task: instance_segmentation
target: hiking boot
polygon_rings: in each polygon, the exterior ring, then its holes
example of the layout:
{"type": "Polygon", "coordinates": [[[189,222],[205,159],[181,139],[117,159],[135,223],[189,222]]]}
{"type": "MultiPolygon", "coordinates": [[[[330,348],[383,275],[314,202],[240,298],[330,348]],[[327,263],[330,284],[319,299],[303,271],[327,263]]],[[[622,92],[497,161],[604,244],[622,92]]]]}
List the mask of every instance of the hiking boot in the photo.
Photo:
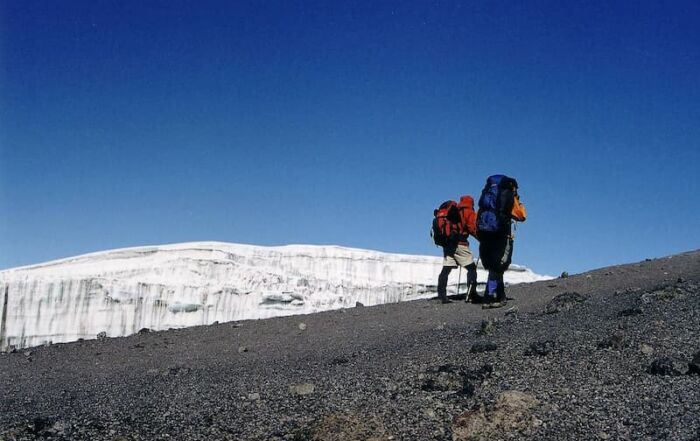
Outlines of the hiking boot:
{"type": "Polygon", "coordinates": [[[503,307],[507,305],[507,301],[495,301],[483,305],[481,309],[490,309],[499,308],[503,307]]]}

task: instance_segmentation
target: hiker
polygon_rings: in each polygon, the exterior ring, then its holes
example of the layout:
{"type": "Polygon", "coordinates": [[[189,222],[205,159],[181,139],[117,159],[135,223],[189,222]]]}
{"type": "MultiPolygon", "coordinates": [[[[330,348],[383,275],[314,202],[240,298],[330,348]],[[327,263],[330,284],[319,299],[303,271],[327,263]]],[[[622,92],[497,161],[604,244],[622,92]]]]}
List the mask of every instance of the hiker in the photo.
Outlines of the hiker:
{"type": "Polygon", "coordinates": [[[503,275],[511,263],[513,247],[512,221],[525,221],[527,214],[525,208],[519,200],[517,180],[504,175],[493,175],[488,178],[479,200],[479,210],[477,216],[477,231],[480,244],[479,248],[480,258],[484,268],[488,270],[488,278],[483,302],[491,303],[495,306],[504,306],[506,299],[503,275]]]}
{"type": "Polygon", "coordinates": [[[471,196],[465,195],[460,198],[460,202],[448,201],[442,204],[439,209],[434,211],[435,219],[433,225],[433,230],[435,243],[443,247],[443,266],[438,279],[438,298],[443,304],[452,302],[447,297],[447,284],[449,275],[453,268],[463,267],[467,268],[467,279],[468,291],[466,295],[466,302],[476,293],[476,284],[477,280],[476,267],[473,256],[469,247],[468,236],[476,236],[476,214],[473,208],[474,202],[471,196]]]}

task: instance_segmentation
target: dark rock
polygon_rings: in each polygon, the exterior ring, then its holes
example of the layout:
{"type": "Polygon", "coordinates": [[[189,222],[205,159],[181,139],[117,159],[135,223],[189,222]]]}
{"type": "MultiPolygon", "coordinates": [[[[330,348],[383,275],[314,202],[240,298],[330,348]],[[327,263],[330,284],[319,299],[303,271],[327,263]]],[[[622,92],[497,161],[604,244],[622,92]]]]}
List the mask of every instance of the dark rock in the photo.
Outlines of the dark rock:
{"type": "Polygon", "coordinates": [[[166,369],[163,371],[164,376],[176,376],[185,375],[189,373],[190,369],[186,367],[182,366],[171,366],[166,369]]]}
{"type": "Polygon", "coordinates": [[[364,304],[358,301],[357,301],[355,305],[355,307],[364,307],[364,304]]]}
{"type": "Polygon", "coordinates": [[[36,435],[42,435],[53,425],[52,421],[47,418],[41,417],[36,417],[29,423],[27,428],[29,433],[36,435]]]}
{"type": "Polygon", "coordinates": [[[694,356],[692,360],[689,364],[688,366],[689,370],[688,369],[688,374],[693,374],[700,375],[700,351],[698,351],[694,356]]]}
{"type": "Polygon", "coordinates": [[[560,278],[567,278],[569,277],[569,273],[566,271],[565,271],[561,273],[560,278]]]}
{"type": "Polygon", "coordinates": [[[451,373],[455,373],[460,372],[461,368],[455,365],[451,364],[443,364],[445,365],[441,365],[434,369],[435,372],[441,373],[446,372],[451,373]]]}
{"type": "Polygon", "coordinates": [[[486,352],[493,351],[497,350],[497,346],[494,342],[486,341],[478,342],[473,344],[470,350],[471,353],[481,353],[486,352]]]}
{"type": "Polygon", "coordinates": [[[662,357],[655,360],[649,365],[647,369],[647,373],[654,375],[669,376],[677,376],[686,373],[687,368],[682,367],[680,363],[673,359],[669,357],[662,357]]]}
{"type": "Polygon", "coordinates": [[[565,292],[555,297],[548,303],[546,307],[545,312],[549,314],[561,312],[568,311],[572,309],[577,305],[587,300],[586,297],[576,292],[565,292]]]}
{"type": "Polygon", "coordinates": [[[346,364],[349,363],[349,359],[341,356],[342,357],[336,357],[331,360],[331,364],[336,365],[346,364]]]}
{"type": "Polygon", "coordinates": [[[642,315],[643,311],[642,312],[641,308],[636,307],[632,307],[634,308],[629,308],[619,311],[618,314],[619,317],[627,317],[631,316],[642,315]]]}
{"type": "Polygon", "coordinates": [[[107,333],[104,331],[101,332],[97,334],[97,339],[100,340],[105,340],[107,337],[107,333]]]}
{"type": "Polygon", "coordinates": [[[468,377],[475,380],[482,381],[490,376],[493,372],[493,366],[489,364],[484,364],[477,370],[468,370],[466,373],[468,377]]]}
{"type": "Polygon", "coordinates": [[[143,328],[138,331],[138,334],[146,334],[151,332],[151,329],[147,328],[143,328]]]}
{"type": "Polygon", "coordinates": [[[421,390],[430,392],[437,391],[455,391],[463,389],[463,379],[460,375],[456,373],[440,372],[440,373],[428,375],[421,384],[421,390]]]}
{"type": "Polygon", "coordinates": [[[445,392],[452,392],[469,397],[473,396],[477,386],[481,384],[485,378],[491,374],[493,369],[491,365],[485,365],[477,370],[464,369],[454,365],[446,364],[428,370],[426,373],[419,377],[423,380],[420,386],[421,390],[432,392],[436,391],[445,392]]]}
{"type": "Polygon", "coordinates": [[[625,343],[622,333],[616,332],[598,342],[597,347],[600,349],[616,349],[618,350],[623,348],[625,343]]]}
{"type": "Polygon", "coordinates": [[[549,354],[554,350],[555,346],[555,342],[549,340],[545,341],[533,342],[525,352],[525,355],[530,356],[545,356],[549,354]]]}

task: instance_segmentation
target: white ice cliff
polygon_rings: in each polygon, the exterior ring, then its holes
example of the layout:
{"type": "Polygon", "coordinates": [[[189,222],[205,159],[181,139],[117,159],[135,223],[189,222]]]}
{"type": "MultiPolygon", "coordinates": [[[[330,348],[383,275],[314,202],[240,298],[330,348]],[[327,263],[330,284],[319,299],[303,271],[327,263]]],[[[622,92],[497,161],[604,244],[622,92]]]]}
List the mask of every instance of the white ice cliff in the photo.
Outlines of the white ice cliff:
{"type": "MultiPolygon", "coordinates": [[[[441,257],[393,254],[332,246],[295,245],[276,247],[265,247],[215,242],[201,242],[123,249],[89,254],[42,264],[0,271],[0,350],[94,338],[102,332],[111,337],[130,335],[144,328],[160,330],[221,322],[308,313],[355,306],[358,301],[367,306],[435,296],[435,285],[441,266],[441,257]]],[[[504,278],[510,284],[547,279],[523,267],[513,265],[504,278]]],[[[456,288],[458,272],[454,270],[450,277],[452,291],[456,288]]],[[[486,274],[479,268],[479,282],[484,281],[486,274]]]]}

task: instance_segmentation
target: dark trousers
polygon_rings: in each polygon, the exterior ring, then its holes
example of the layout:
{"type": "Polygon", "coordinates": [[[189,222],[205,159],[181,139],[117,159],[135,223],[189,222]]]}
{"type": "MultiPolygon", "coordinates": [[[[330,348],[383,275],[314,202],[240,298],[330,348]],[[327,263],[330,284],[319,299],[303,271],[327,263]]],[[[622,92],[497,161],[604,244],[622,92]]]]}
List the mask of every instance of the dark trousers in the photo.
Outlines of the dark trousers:
{"type": "MultiPolygon", "coordinates": [[[[438,293],[438,298],[442,300],[446,299],[447,297],[446,291],[448,279],[450,272],[457,267],[447,266],[443,266],[440,274],[438,278],[438,285],[437,289],[438,293]]],[[[477,264],[473,263],[465,267],[467,271],[466,278],[467,276],[467,283],[472,291],[476,289],[477,278],[476,265],[477,264]]]]}
{"type": "Polygon", "coordinates": [[[485,234],[480,237],[480,245],[479,249],[481,260],[483,265],[489,272],[485,294],[486,299],[500,301],[505,300],[506,296],[503,275],[511,263],[513,250],[513,242],[509,235],[496,234],[494,235],[487,235],[485,234]]]}

